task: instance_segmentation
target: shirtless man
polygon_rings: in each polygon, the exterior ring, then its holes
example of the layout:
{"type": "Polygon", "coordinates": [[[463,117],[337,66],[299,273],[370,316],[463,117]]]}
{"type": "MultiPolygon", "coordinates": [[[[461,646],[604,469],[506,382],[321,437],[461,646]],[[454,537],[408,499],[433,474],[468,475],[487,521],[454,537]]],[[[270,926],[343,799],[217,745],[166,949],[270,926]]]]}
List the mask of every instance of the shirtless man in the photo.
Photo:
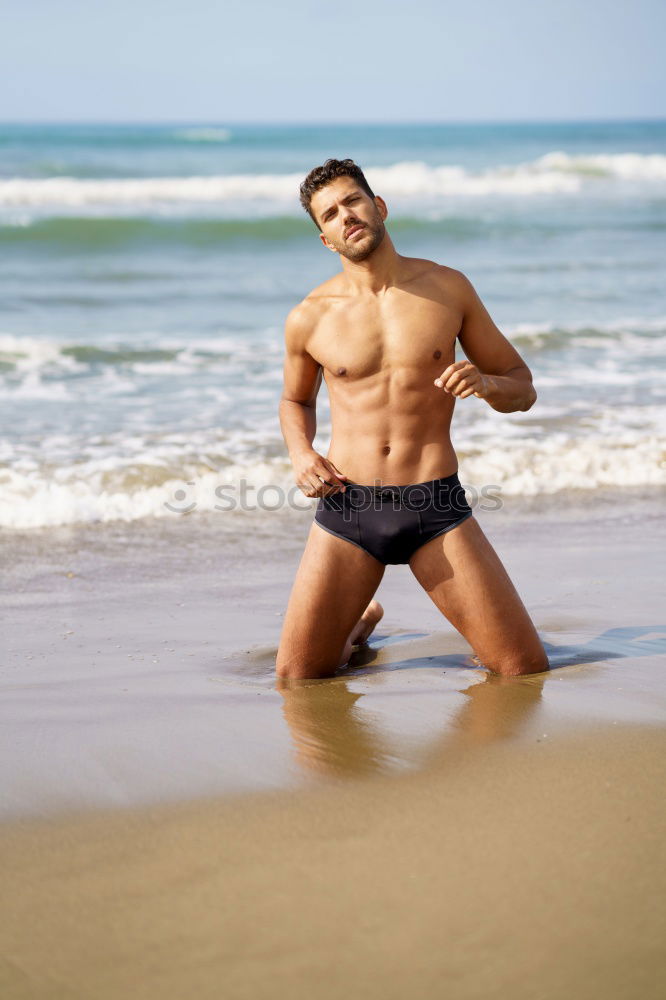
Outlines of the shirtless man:
{"type": "Polygon", "coordinates": [[[398,254],[384,224],[388,211],[384,199],[373,194],[360,168],[351,160],[330,160],[310,172],[301,186],[301,202],[318,228],[323,246],[340,256],[342,271],[312,291],[287,317],[283,397],[280,404],[281,426],[299,489],[319,501],[288,604],[275,667],[279,678],[329,677],[349,661],[353,645],[366,641],[383,612],[373,597],[388,563],[406,563],[434,603],[471,646],[482,665],[503,676],[548,671],[548,660],[535,628],[502,563],[469,508],[457,475],[458,464],[449,433],[456,398],[466,406],[488,405],[500,412],[530,409],[536,399],[530,370],[491,318],[467,277],[454,268],[398,254]],[[330,396],[332,437],[326,458],[312,448],[316,429],[316,399],[323,374],[330,396]],[[468,360],[454,362],[456,337],[468,360]]]}

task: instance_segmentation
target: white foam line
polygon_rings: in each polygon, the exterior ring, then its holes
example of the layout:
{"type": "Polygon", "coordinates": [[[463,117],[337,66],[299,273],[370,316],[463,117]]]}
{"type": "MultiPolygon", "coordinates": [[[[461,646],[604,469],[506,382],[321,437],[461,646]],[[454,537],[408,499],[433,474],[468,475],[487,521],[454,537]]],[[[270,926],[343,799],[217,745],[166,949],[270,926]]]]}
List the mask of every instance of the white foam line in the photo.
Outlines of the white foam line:
{"type": "MultiPolygon", "coordinates": [[[[475,173],[455,164],[431,166],[419,161],[399,162],[388,167],[370,166],[365,170],[369,183],[384,194],[403,197],[457,195],[483,196],[491,194],[520,195],[578,193],[585,184],[597,178],[639,181],[643,183],[666,181],[666,155],[627,153],[573,156],[561,151],[553,151],[533,161],[514,165],[502,165],[475,173]]],[[[300,174],[243,174],[223,176],[158,177],[117,179],[86,179],[63,177],[37,179],[15,178],[0,181],[0,206],[27,206],[146,205],[179,202],[218,202],[244,200],[289,202],[297,206],[299,186],[304,177],[300,174]]],[[[212,130],[189,132],[203,137],[212,130]]],[[[220,133],[215,129],[216,141],[220,141],[220,133]]]]}

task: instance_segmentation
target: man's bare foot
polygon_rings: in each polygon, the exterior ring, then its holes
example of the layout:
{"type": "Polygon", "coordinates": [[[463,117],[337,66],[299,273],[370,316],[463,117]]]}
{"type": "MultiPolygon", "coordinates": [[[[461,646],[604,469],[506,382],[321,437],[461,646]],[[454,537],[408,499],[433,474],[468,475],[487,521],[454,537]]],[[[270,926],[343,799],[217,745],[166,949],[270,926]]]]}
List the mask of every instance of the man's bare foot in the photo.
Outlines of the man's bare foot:
{"type": "Polygon", "coordinates": [[[349,642],[353,645],[361,645],[367,642],[367,641],[384,614],[384,610],[381,604],[377,601],[373,599],[368,605],[362,616],[350,635],[349,642]]]}
{"type": "Polygon", "coordinates": [[[377,624],[383,616],[384,610],[381,604],[375,600],[371,600],[363,614],[352,630],[345,644],[339,666],[344,666],[348,663],[353,651],[353,646],[357,646],[366,643],[377,624]]]}

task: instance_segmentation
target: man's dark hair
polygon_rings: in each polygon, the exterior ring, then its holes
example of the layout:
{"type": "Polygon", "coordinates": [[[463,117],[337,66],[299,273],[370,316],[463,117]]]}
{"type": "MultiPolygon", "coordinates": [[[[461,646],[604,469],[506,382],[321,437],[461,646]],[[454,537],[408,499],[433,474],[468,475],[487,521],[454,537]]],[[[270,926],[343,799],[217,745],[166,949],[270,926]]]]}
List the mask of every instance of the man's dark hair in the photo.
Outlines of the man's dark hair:
{"type": "Polygon", "coordinates": [[[347,176],[356,180],[359,185],[371,198],[375,197],[360,167],[351,159],[338,160],[330,157],[323,165],[313,168],[300,186],[300,203],[313,220],[318,229],[322,230],[310,207],[311,199],[314,193],[322,188],[338,177],[347,176]]]}

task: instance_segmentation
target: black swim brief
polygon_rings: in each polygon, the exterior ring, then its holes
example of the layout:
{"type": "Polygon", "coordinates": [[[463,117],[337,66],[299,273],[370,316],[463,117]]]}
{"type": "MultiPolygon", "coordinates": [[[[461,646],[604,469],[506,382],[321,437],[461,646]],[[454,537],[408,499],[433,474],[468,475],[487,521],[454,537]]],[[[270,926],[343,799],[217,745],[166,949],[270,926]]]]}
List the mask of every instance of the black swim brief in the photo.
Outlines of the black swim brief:
{"type": "Polygon", "coordinates": [[[359,547],[384,564],[399,564],[408,562],[417,549],[433,538],[450,530],[473,514],[456,472],[450,476],[423,483],[398,486],[369,486],[347,481],[345,490],[320,498],[314,519],[323,529],[359,547]]]}

